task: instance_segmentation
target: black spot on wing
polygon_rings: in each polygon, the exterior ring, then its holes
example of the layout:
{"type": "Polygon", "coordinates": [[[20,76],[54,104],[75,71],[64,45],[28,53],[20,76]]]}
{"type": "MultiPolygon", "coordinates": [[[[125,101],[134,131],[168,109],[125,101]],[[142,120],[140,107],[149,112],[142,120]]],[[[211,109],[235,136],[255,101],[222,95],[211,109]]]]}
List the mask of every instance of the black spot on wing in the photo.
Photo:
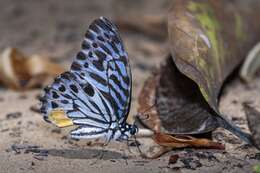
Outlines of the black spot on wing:
{"type": "Polygon", "coordinates": [[[59,98],[59,96],[56,91],[52,91],[52,97],[55,99],[59,98]]]}
{"type": "Polygon", "coordinates": [[[101,60],[95,60],[94,59],[93,64],[99,71],[104,71],[103,61],[101,60]]]}
{"type": "Polygon", "coordinates": [[[81,66],[78,62],[74,61],[71,66],[71,69],[75,71],[81,71],[81,66]]]}
{"type": "Polygon", "coordinates": [[[98,44],[94,42],[93,41],[92,45],[94,48],[98,48],[98,44]]]}
{"type": "Polygon", "coordinates": [[[121,56],[120,59],[123,63],[126,67],[128,63],[127,58],[126,56],[121,56]]]}
{"type": "Polygon", "coordinates": [[[87,62],[85,62],[84,65],[85,68],[88,68],[89,66],[87,62]]]}
{"type": "Polygon", "coordinates": [[[58,108],[59,106],[56,102],[52,101],[51,102],[52,109],[58,108]]]}
{"type": "Polygon", "coordinates": [[[68,94],[64,94],[63,96],[68,99],[72,100],[73,98],[68,94]]]}
{"type": "Polygon", "coordinates": [[[44,90],[45,93],[49,93],[50,92],[50,88],[49,87],[45,87],[44,90]]]}
{"type": "Polygon", "coordinates": [[[62,84],[58,87],[58,90],[61,92],[65,92],[66,90],[65,86],[62,84]]]}
{"type": "Polygon", "coordinates": [[[69,86],[72,91],[76,93],[78,93],[78,89],[76,85],[72,84],[69,86]]]}
{"type": "Polygon", "coordinates": [[[44,106],[43,104],[41,108],[40,107],[40,111],[42,114],[46,114],[47,113],[46,108],[45,104],[44,106]]]}
{"type": "Polygon", "coordinates": [[[97,57],[103,61],[106,59],[106,54],[99,50],[95,50],[95,53],[97,57]]]}
{"type": "Polygon", "coordinates": [[[86,38],[93,41],[95,39],[93,34],[89,31],[87,31],[85,35],[86,38]]]}
{"type": "Polygon", "coordinates": [[[88,83],[83,87],[84,92],[87,94],[87,95],[92,97],[93,95],[94,97],[95,92],[92,85],[88,83]]]}
{"type": "Polygon", "coordinates": [[[91,48],[90,44],[86,41],[84,40],[82,44],[82,49],[83,49],[87,50],[91,48]]]}
{"type": "Polygon", "coordinates": [[[89,28],[90,29],[96,33],[100,33],[100,31],[96,24],[91,24],[89,28]]]}
{"type": "Polygon", "coordinates": [[[77,54],[76,58],[79,60],[86,60],[86,55],[82,52],[81,51],[77,54]]]}
{"type": "Polygon", "coordinates": [[[100,71],[104,71],[105,70],[104,67],[103,62],[104,62],[106,58],[106,54],[98,50],[95,50],[95,53],[98,58],[98,60],[94,60],[93,63],[94,66],[100,71]]]}
{"type": "Polygon", "coordinates": [[[100,36],[97,36],[97,39],[102,42],[105,42],[105,40],[102,36],[98,35],[100,36]]]}
{"type": "Polygon", "coordinates": [[[92,58],[93,57],[93,53],[91,51],[88,53],[88,57],[92,58]]]}
{"type": "Polygon", "coordinates": [[[69,102],[68,100],[61,100],[61,103],[66,104],[70,103],[69,102]]]}
{"type": "MultiPolygon", "coordinates": [[[[65,72],[61,74],[60,78],[61,78],[71,81],[71,80],[75,80],[76,79],[75,75],[69,72],[65,72]]],[[[77,63],[77,64],[74,65],[76,66],[81,66],[81,65],[77,63]]]]}

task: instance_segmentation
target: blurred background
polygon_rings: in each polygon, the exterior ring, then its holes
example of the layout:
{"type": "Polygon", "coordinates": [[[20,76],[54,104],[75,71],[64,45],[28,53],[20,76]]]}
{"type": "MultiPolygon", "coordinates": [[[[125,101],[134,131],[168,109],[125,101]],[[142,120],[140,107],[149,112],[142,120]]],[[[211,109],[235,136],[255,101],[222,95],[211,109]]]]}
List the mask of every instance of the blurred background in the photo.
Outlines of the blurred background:
{"type": "Polygon", "coordinates": [[[160,1],[154,0],[137,0],[139,1],[126,0],[122,1],[118,0],[106,0],[88,1],[84,0],[70,1],[57,0],[53,1],[37,1],[33,0],[19,1],[15,0],[7,1],[2,0],[0,3],[0,9],[1,13],[0,18],[0,36],[1,40],[0,45],[0,51],[8,47],[12,47],[18,49],[27,55],[38,54],[48,57],[63,65],[68,69],[74,57],[79,50],[86,31],[90,23],[96,18],[103,16],[107,17],[116,23],[118,27],[131,61],[133,74],[134,95],[134,99],[143,81],[148,74],[152,67],[158,65],[161,58],[167,55],[166,37],[167,33],[166,28],[166,20],[165,15],[169,6],[170,0],[164,0],[160,1]]]}

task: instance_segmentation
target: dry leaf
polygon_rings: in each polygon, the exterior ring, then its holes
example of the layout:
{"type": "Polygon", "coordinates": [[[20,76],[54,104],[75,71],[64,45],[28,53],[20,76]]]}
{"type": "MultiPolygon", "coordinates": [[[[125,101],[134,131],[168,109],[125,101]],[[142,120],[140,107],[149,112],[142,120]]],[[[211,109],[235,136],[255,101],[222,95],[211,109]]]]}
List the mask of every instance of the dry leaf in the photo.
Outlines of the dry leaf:
{"type": "Polygon", "coordinates": [[[197,87],[191,80],[181,73],[180,73],[170,57],[169,57],[163,65],[146,81],[142,90],[139,96],[139,105],[138,112],[146,112],[139,115],[141,121],[149,128],[157,132],[160,132],[172,134],[198,134],[210,132],[218,127],[218,123],[215,118],[211,115],[210,111],[210,107],[206,104],[197,87]],[[154,105],[155,105],[152,109],[148,109],[154,105]],[[146,114],[150,116],[147,118],[146,114]]]}
{"type": "Polygon", "coordinates": [[[176,148],[192,147],[199,148],[203,148],[220,149],[225,149],[224,145],[220,143],[207,139],[203,138],[197,138],[187,135],[172,135],[161,133],[155,133],[154,137],[153,138],[155,142],[161,146],[165,147],[176,148]]]}
{"type": "Polygon", "coordinates": [[[49,80],[65,71],[65,69],[59,65],[55,64],[45,57],[38,55],[34,55],[30,57],[26,56],[18,50],[14,48],[6,48],[0,56],[0,82],[5,86],[12,89],[19,90],[23,90],[33,88],[40,86],[45,85],[49,80]]]}
{"type": "MultiPolygon", "coordinates": [[[[155,133],[153,137],[153,140],[160,146],[160,150],[154,154],[150,156],[143,154],[142,156],[145,158],[151,159],[155,159],[172,150],[173,149],[191,147],[196,148],[200,148],[215,149],[224,150],[225,148],[226,147],[222,144],[208,139],[202,138],[197,138],[187,135],[173,135],[162,133],[155,133]]],[[[173,158],[174,160],[178,158],[173,158]]]]}
{"type": "Polygon", "coordinates": [[[259,15],[260,1],[255,0],[243,1],[238,0],[230,1],[221,0],[217,1],[213,0],[203,0],[199,1],[191,0],[175,0],[168,16],[168,30],[171,54],[178,69],[197,84],[201,93],[206,101],[214,111],[210,114],[215,117],[218,125],[230,131],[246,142],[252,145],[252,139],[250,135],[243,132],[241,129],[230,122],[221,114],[218,108],[218,99],[219,93],[224,81],[242,61],[252,46],[255,45],[260,38],[260,23],[254,21],[253,18],[259,15]]]}
{"type": "Polygon", "coordinates": [[[203,0],[199,1],[193,0],[175,0],[168,16],[168,32],[169,36],[171,53],[175,63],[179,70],[194,81],[198,86],[203,96],[214,111],[219,112],[218,107],[218,95],[223,83],[226,78],[241,62],[246,56],[248,52],[260,39],[260,23],[254,20],[255,16],[260,16],[260,1],[256,0],[241,1],[241,0],[228,1],[224,0],[203,0]]]}

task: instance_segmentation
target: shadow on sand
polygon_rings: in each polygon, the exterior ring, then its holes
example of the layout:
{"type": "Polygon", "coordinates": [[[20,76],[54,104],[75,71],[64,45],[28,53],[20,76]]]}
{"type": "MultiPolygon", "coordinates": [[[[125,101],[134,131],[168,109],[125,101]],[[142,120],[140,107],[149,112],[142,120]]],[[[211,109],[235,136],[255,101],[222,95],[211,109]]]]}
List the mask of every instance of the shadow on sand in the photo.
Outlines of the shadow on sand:
{"type": "MultiPolygon", "coordinates": [[[[25,153],[32,153],[37,157],[43,157],[52,156],[61,157],[69,159],[92,159],[99,158],[103,160],[116,159],[125,159],[127,155],[118,152],[101,149],[90,149],[86,148],[82,149],[43,149],[38,146],[25,144],[26,145],[19,144],[15,144],[10,147],[14,151],[18,154],[22,152],[25,153]]],[[[132,157],[128,157],[126,158],[130,158],[132,157]]]]}

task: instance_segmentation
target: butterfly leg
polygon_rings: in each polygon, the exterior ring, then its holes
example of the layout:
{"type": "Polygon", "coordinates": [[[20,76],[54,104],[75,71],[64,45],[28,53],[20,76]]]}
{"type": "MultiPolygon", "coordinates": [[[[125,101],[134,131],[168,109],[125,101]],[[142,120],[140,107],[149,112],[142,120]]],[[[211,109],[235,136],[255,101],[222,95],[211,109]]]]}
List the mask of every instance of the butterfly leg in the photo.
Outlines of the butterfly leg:
{"type": "Polygon", "coordinates": [[[105,141],[103,145],[102,144],[102,148],[101,151],[97,154],[96,158],[97,157],[96,161],[95,161],[90,165],[96,164],[98,160],[102,160],[104,156],[105,151],[104,147],[105,149],[105,145],[106,147],[111,140],[113,136],[112,133],[113,135],[113,131],[111,130],[109,130],[105,138],[105,141]]]}
{"type": "Polygon", "coordinates": [[[130,148],[130,146],[129,148],[130,144],[129,141],[131,140],[127,139],[127,146],[128,152],[132,154],[133,153],[130,148]]]}
{"type": "Polygon", "coordinates": [[[95,156],[93,157],[96,157],[96,160],[89,165],[93,165],[97,163],[98,161],[103,159],[104,158],[105,148],[106,145],[102,145],[102,148],[100,152],[97,152],[99,153],[95,156]]]}
{"type": "Polygon", "coordinates": [[[139,153],[140,153],[141,157],[144,157],[145,155],[141,150],[139,146],[139,143],[137,142],[136,135],[133,135],[135,143],[139,153]]]}

